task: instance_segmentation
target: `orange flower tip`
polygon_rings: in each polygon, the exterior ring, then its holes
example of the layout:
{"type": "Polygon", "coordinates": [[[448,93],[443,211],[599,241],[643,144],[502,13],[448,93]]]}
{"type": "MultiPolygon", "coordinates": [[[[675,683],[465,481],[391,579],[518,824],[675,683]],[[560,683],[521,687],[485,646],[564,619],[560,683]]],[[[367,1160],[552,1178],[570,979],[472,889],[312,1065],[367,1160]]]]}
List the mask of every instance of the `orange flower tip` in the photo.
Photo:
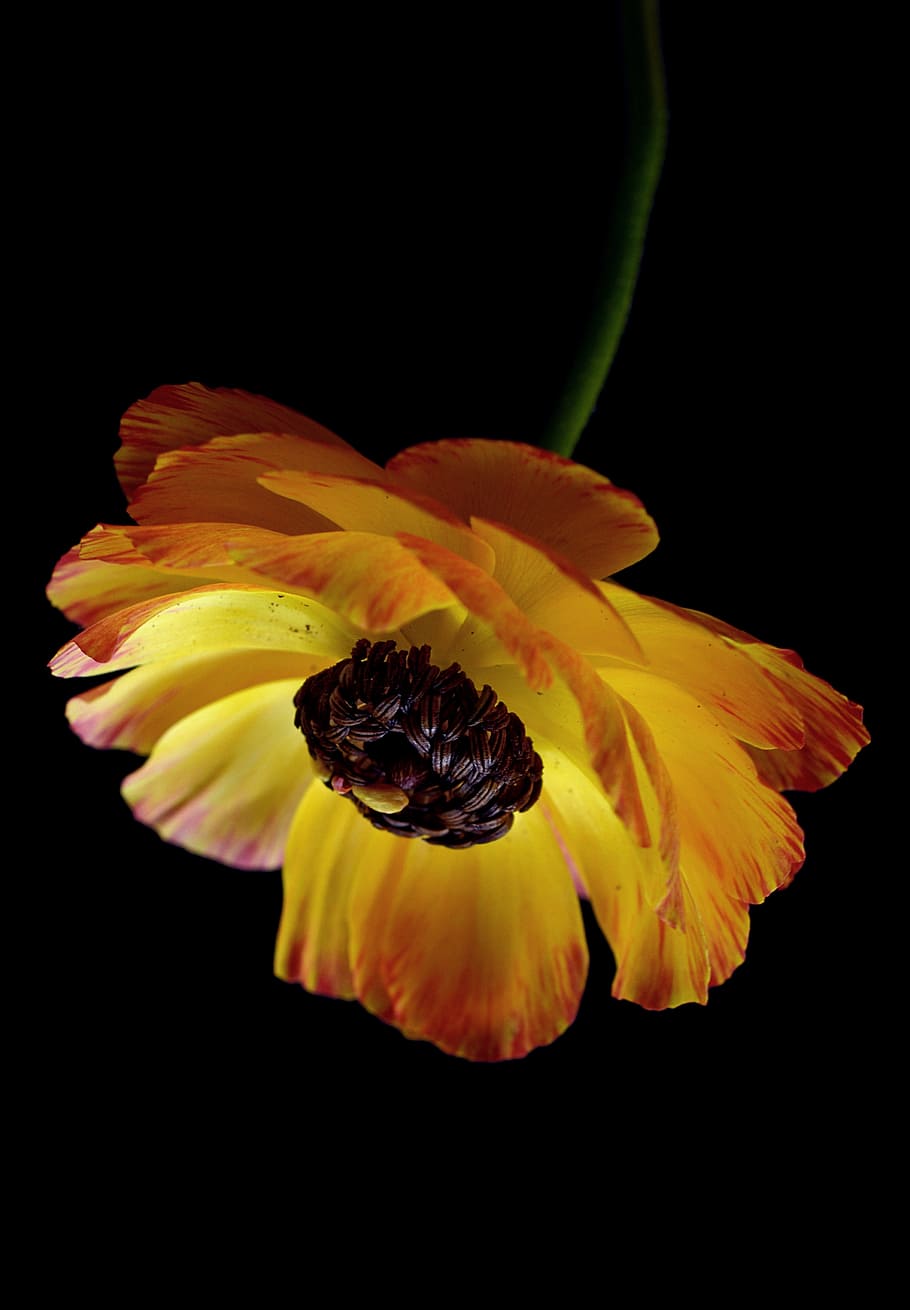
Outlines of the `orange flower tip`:
{"type": "Polygon", "coordinates": [[[391,784],[376,783],[371,785],[363,786],[351,786],[350,791],[361,803],[371,810],[386,814],[398,813],[406,808],[410,802],[410,798],[407,792],[391,784]]]}

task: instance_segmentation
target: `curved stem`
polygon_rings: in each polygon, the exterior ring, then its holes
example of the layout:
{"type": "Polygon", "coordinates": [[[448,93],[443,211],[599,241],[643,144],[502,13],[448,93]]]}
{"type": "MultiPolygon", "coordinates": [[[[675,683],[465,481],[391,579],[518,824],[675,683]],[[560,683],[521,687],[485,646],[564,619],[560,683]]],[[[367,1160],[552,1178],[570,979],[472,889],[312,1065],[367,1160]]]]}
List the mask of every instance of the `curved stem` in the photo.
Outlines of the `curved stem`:
{"type": "Polygon", "coordinates": [[[596,302],[569,377],[540,445],[570,457],[593,411],[616,352],[627,319],[643,251],[646,230],[665,152],[667,125],[666,95],[659,31],[658,0],[620,0],[624,70],[626,75],[627,126],[623,165],[613,215],[607,231],[597,275],[596,302]]]}

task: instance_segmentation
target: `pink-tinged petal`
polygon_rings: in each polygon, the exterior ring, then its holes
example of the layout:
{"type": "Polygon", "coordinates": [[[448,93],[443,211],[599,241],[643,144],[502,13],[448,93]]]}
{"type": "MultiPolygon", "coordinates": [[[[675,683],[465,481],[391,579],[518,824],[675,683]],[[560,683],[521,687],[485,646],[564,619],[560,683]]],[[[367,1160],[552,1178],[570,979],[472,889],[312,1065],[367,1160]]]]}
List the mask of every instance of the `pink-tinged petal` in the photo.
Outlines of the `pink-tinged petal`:
{"type": "Polygon", "coordinates": [[[293,815],[314,777],[305,738],[294,726],[293,696],[300,685],[296,678],[246,688],[195,711],[169,728],[156,744],[148,761],[123,782],[122,792],[137,819],[154,828],[163,839],[235,867],[265,869],[280,867],[293,815]]]}
{"type": "Polygon", "coordinates": [[[128,509],[133,518],[141,524],[165,524],[200,521],[241,523],[289,533],[329,530],[333,521],[299,503],[288,502],[270,495],[257,481],[262,475],[285,469],[327,474],[350,474],[360,477],[382,476],[382,471],[345,444],[333,445],[280,434],[264,433],[215,438],[195,448],[170,450],[161,455],[146,483],[138,490],[128,509]]]}
{"type": "Polygon", "coordinates": [[[120,748],[147,755],[168,728],[201,707],[252,685],[292,678],[299,685],[326,665],[325,657],[256,650],[241,650],[225,653],[220,651],[150,664],[132,670],[70,699],[65,709],[72,728],[86,744],[99,748],[120,748]]]}
{"type": "Polygon", "coordinates": [[[643,655],[638,643],[623,619],[591,580],[563,556],[512,528],[476,517],[471,520],[473,530],[489,544],[495,553],[494,577],[531,622],[557,636],[566,644],[582,652],[609,653],[618,658],[643,662],[643,655]]]}
{"type": "Polygon", "coordinates": [[[343,441],[325,428],[291,409],[265,397],[229,388],[209,389],[198,382],[183,385],[160,387],[128,409],[123,418],[120,431],[122,445],[115,457],[115,464],[124,492],[130,498],[149,475],[159,455],[175,448],[204,444],[214,437],[266,432],[294,434],[322,444],[345,447],[343,441]]]}
{"type": "Polygon", "coordinates": [[[493,570],[494,558],[491,548],[446,506],[430,497],[387,481],[377,482],[358,477],[332,476],[330,472],[304,473],[288,470],[263,475],[259,482],[281,502],[281,497],[309,508],[340,528],[393,536],[404,533],[420,536],[447,548],[489,572],[493,570]]]}
{"type": "Polygon", "coordinates": [[[468,522],[473,515],[518,529],[573,562],[587,577],[604,578],[646,556],[658,541],[656,526],[635,496],[614,486],[600,474],[553,453],[515,442],[459,439],[423,444],[407,449],[388,462],[387,470],[395,479],[420,492],[437,495],[443,487],[446,502],[468,522]]]}
{"type": "Polygon", "coordinates": [[[356,995],[349,967],[349,909],[352,888],[362,869],[374,877],[388,858],[390,842],[398,840],[373,828],[351,804],[320,784],[309,788],[294,818],[287,845],[283,871],[284,900],[275,953],[275,974],[286,981],[299,983],[311,992],[350,999],[356,995]]]}
{"type": "Polygon", "coordinates": [[[709,705],[728,731],[748,745],[762,777],[777,789],[817,790],[841,775],[869,739],[860,707],[806,670],[797,654],[767,644],[708,615],[639,596],[609,584],[603,589],[638,637],[653,672],[672,679],[709,705]]]}
{"type": "Polygon", "coordinates": [[[449,1053],[484,1061],[517,1058],[554,1040],[574,1019],[587,973],[587,952],[577,897],[557,843],[538,807],[518,816],[510,833],[500,841],[458,852],[389,836],[387,862],[359,869],[350,904],[350,948],[354,986],[362,1002],[411,1036],[430,1040],[449,1053]]]}
{"type": "Polygon", "coordinates": [[[263,573],[320,600],[327,607],[369,633],[388,633],[431,611],[456,605],[455,596],[433,572],[424,567],[412,552],[394,538],[366,532],[346,531],[295,537],[273,536],[268,543],[255,546],[229,547],[233,557],[247,568],[263,573]]]}
{"type": "Polygon", "coordinates": [[[789,881],[804,859],[802,835],[790,805],[759,779],[750,758],[713,715],[684,689],[654,675],[633,670],[601,670],[621,697],[635,707],[648,725],[671,780],[676,799],[685,875],[697,895],[700,884],[720,887],[734,902],[759,903],[773,890],[789,881]]]}
{"type": "Polygon", "coordinates": [[[326,656],[326,665],[347,656],[358,636],[340,617],[310,598],[251,587],[232,587],[215,584],[145,602],[113,615],[85,630],[58,652],[49,666],[58,677],[91,676],[137,665],[210,652],[240,650],[269,650],[326,656]]]}
{"type": "Polygon", "coordinates": [[[180,578],[166,575],[146,564],[118,565],[102,561],[82,559],[78,546],[60,558],[47,589],[48,599],[73,622],[83,626],[89,626],[128,607],[184,588],[189,589],[199,585],[204,579],[191,576],[180,578]]]}

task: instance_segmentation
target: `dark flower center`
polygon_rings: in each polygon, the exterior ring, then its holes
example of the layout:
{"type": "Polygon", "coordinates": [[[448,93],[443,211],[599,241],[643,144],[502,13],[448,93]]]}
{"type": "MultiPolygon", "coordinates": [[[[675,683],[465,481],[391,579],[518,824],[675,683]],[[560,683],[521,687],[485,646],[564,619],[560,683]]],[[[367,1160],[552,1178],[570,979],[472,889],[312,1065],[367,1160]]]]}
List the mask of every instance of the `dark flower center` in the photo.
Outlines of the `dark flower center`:
{"type": "Polygon", "coordinates": [[[422,838],[430,843],[459,849],[499,839],[511,829],[514,812],[528,810],[541,794],[542,762],[518,717],[507,709],[488,684],[479,691],[456,662],[444,669],[432,664],[430,646],[398,650],[392,640],[374,644],[363,638],[354,645],[351,656],[307,679],[295,695],[295,725],[301,729],[324,784],[352,801],[373,826],[402,836],[422,838]]]}

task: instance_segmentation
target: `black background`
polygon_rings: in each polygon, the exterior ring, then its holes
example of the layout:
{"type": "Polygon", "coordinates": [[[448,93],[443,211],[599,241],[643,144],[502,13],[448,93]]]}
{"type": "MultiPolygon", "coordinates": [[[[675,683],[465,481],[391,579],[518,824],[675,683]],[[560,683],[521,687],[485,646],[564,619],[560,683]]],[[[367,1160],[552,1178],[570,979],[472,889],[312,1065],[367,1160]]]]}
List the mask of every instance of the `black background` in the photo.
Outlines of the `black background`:
{"type": "MultiPolygon", "coordinates": [[[[159,384],[192,380],[259,391],[302,410],[371,455],[385,457],[412,442],[459,434],[535,441],[557,393],[587,305],[593,261],[616,173],[621,100],[616,38],[609,6],[595,20],[497,31],[484,23],[375,29],[223,30],[192,39],[151,30],[93,69],[48,175],[45,252],[53,270],[40,312],[53,364],[47,381],[52,459],[32,474],[51,499],[41,532],[38,590],[60,554],[96,522],[124,514],[111,463],[121,411],[159,384]]],[[[671,114],[669,148],[631,318],[598,410],[575,456],[641,496],[662,530],[659,550],[622,579],[640,590],[709,612],[803,655],[808,667],[866,706],[873,736],[881,711],[877,645],[865,635],[862,583],[876,529],[875,312],[866,280],[870,236],[858,197],[867,184],[863,52],[851,16],[815,7],[668,4],[663,22],[671,114]]],[[[230,1102],[242,1090],[327,1108],[342,1088],[367,1101],[379,1087],[405,1088],[418,1105],[427,1089],[498,1108],[558,1087],[603,1112],[649,1093],[658,1101],[704,1090],[752,1123],[794,1119],[814,1097],[837,1098],[881,1058],[874,987],[881,963],[866,925],[873,859],[875,746],[833,790],[796,799],[809,857],[794,885],[755,911],[748,961],[706,1006],[653,1015],[609,998],[613,962],[590,916],[591,973],[578,1021],[555,1045],[508,1066],[472,1066],[405,1039],[352,1004],[312,997],[271,977],[271,954],[280,905],[280,875],[227,870],[165,845],[131,818],[117,791],[134,760],[85,748],[67,731],[62,707],[70,691],[39,672],[30,727],[46,810],[33,835],[42,854],[32,919],[37,945],[25,988],[40,997],[39,1043],[65,1081],[110,1115],[141,1100],[176,1115],[201,1086],[230,1102]]],[[[71,635],[69,624],[38,601],[39,663],[71,635]]]]}

